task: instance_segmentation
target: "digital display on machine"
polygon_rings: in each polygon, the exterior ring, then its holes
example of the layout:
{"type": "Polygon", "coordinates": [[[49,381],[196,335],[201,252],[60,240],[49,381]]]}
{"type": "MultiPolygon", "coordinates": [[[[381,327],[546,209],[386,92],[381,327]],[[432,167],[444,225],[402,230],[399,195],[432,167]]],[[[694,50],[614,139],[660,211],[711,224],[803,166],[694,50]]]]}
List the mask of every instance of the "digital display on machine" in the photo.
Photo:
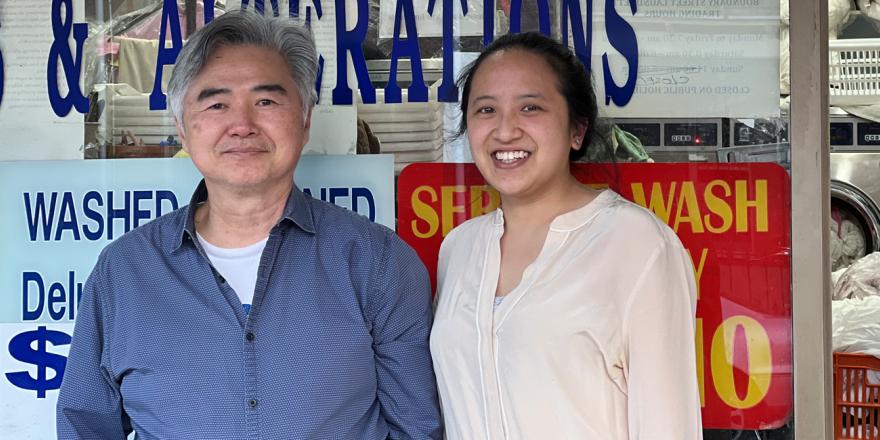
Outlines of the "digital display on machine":
{"type": "Polygon", "coordinates": [[[857,124],[857,130],[858,136],[857,145],[864,146],[871,146],[880,145],[880,123],[866,122],[857,124]]]}
{"type": "Polygon", "coordinates": [[[718,145],[718,125],[714,123],[668,123],[664,125],[664,138],[666,146],[714,146],[718,145]]]}
{"type": "Polygon", "coordinates": [[[832,122],[830,125],[830,145],[835,146],[852,146],[854,139],[853,124],[849,122],[832,122]]]}
{"type": "Polygon", "coordinates": [[[623,130],[634,135],[639,139],[643,146],[661,146],[661,124],[657,123],[617,123],[618,127],[623,130]]]}

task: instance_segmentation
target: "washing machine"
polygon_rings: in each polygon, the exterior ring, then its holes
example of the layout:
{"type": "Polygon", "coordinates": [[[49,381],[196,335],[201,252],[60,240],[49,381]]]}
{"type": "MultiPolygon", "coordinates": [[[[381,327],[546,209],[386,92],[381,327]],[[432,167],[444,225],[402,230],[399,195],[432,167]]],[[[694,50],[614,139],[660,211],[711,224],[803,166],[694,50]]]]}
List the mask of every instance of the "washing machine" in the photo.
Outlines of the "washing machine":
{"type": "Polygon", "coordinates": [[[790,164],[790,151],[787,128],[784,118],[758,119],[713,118],[673,119],[644,119],[623,118],[613,120],[618,127],[634,135],[639,139],[651,158],[656,162],[770,162],[777,163],[788,169],[790,164]]]}
{"type": "Polygon", "coordinates": [[[716,162],[718,157],[717,153],[722,146],[725,139],[725,130],[724,119],[717,118],[669,119],[651,118],[620,118],[613,121],[619,128],[632,134],[639,139],[649,156],[656,162],[716,162]]]}
{"type": "Polygon", "coordinates": [[[832,270],[837,270],[847,266],[859,258],[869,253],[880,250],[880,124],[855,117],[840,115],[830,115],[830,143],[831,153],[830,162],[831,196],[832,270]]]}
{"type": "Polygon", "coordinates": [[[719,162],[769,162],[778,164],[787,170],[790,170],[791,158],[791,150],[788,135],[787,117],[741,119],[731,118],[726,119],[727,133],[727,139],[722,149],[718,151],[719,162]]]}

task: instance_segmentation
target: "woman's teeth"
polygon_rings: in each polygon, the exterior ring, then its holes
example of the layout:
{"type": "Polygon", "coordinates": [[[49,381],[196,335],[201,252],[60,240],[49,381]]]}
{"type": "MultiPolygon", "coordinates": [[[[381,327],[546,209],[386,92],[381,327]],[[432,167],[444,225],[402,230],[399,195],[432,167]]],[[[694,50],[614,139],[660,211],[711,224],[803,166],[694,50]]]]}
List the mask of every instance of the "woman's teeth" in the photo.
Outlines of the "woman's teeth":
{"type": "Polygon", "coordinates": [[[511,163],[524,158],[528,157],[530,153],[523,151],[499,151],[494,154],[495,159],[500,161],[504,163],[511,163]]]}

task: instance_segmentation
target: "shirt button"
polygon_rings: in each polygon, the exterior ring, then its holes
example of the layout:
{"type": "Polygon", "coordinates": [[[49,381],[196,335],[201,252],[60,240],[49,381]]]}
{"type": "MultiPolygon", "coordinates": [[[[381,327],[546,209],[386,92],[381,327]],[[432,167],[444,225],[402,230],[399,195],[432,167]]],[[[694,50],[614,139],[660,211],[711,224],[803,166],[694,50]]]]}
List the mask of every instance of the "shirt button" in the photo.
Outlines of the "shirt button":
{"type": "Polygon", "coordinates": [[[255,408],[258,404],[258,400],[256,399],[251,399],[248,401],[248,405],[252,408],[255,408]]]}
{"type": "Polygon", "coordinates": [[[247,341],[254,341],[255,337],[255,334],[251,332],[247,332],[245,336],[247,341]]]}

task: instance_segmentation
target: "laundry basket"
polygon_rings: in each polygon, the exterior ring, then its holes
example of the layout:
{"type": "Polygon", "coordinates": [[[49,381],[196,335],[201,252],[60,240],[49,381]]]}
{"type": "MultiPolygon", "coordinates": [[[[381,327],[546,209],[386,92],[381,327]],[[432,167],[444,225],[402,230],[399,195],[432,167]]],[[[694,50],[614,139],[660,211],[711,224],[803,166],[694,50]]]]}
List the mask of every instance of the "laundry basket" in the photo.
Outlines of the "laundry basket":
{"type": "Polygon", "coordinates": [[[880,359],[873,356],[855,353],[833,353],[834,371],[834,394],[835,440],[861,440],[866,439],[875,440],[880,439],[880,427],[878,423],[880,419],[880,384],[870,384],[868,377],[871,370],[880,370],[880,359]]]}
{"type": "Polygon", "coordinates": [[[830,105],[838,106],[880,104],[880,37],[871,39],[842,39],[829,41],[829,101],[830,105]]]}

